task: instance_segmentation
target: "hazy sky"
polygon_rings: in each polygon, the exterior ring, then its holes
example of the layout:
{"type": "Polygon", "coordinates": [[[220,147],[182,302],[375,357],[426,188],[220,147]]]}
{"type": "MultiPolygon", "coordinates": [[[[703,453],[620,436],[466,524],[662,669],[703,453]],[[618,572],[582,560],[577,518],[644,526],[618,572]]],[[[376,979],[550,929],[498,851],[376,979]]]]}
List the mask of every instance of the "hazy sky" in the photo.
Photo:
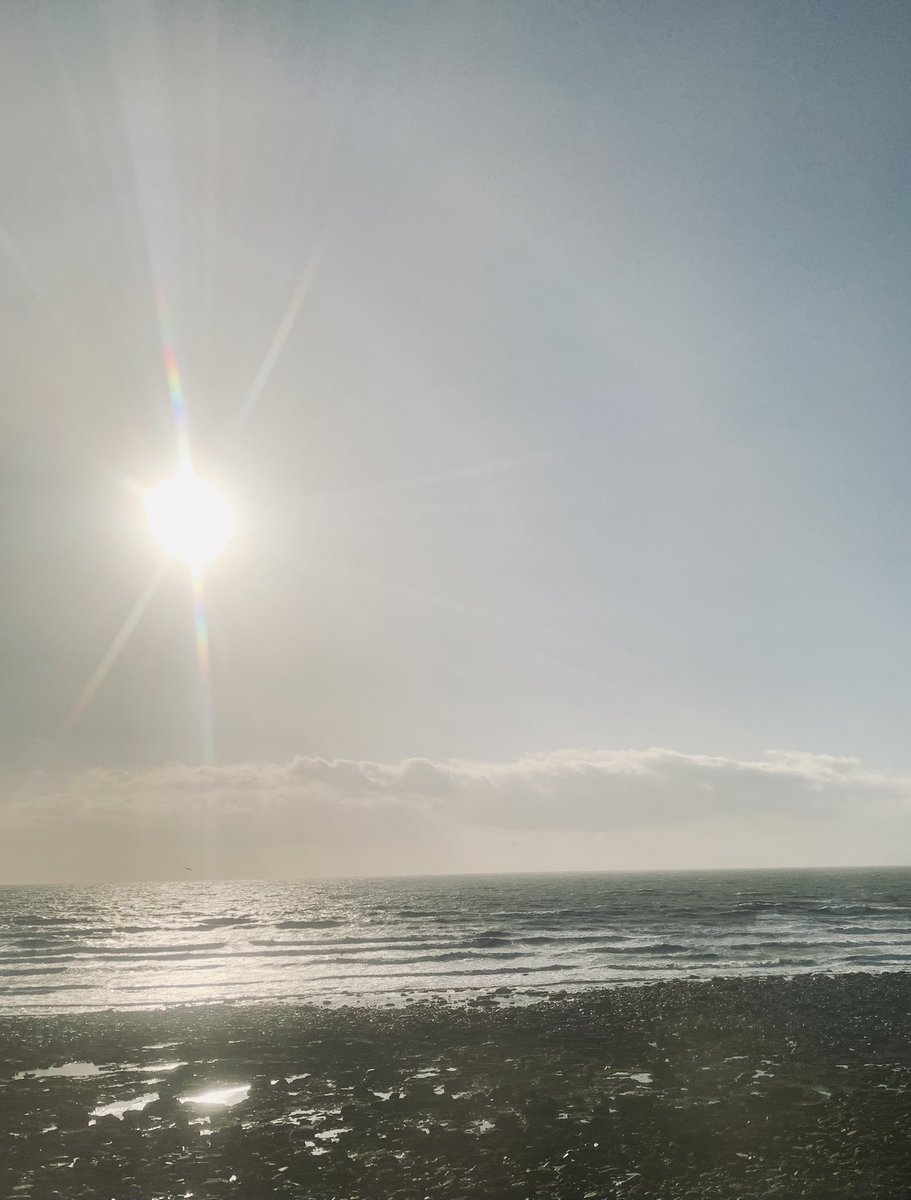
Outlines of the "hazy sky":
{"type": "Polygon", "coordinates": [[[173,875],[191,861],[201,873],[242,875],[484,869],[874,862],[911,859],[911,477],[910,472],[911,8],[881,0],[547,2],[33,3],[0,11],[0,765],[0,880],[173,875]],[[205,578],[216,752],[208,758],[188,572],[172,565],[89,703],[72,710],[163,560],[145,527],[142,491],[176,468],[159,314],[172,330],[197,466],[223,485],[238,510],[239,534],[205,578]]]}

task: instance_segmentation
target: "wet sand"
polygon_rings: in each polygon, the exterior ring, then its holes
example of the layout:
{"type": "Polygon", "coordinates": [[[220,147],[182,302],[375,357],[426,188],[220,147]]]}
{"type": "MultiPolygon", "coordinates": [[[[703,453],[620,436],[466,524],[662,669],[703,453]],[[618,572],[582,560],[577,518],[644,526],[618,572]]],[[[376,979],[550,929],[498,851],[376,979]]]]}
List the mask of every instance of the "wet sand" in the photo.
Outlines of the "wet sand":
{"type": "Polygon", "coordinates": [[[911,973],[673,982],[545,997],[517,1006],[506,989],[467,1005],[425,1000],[401,1008],[217,1007],[0,1020],[0,1196],[15,1198],[266,1198],[562,1197],[566,1200],[807,1197],[823,1200],[902,1200],[911,1190],[911,973]]]}

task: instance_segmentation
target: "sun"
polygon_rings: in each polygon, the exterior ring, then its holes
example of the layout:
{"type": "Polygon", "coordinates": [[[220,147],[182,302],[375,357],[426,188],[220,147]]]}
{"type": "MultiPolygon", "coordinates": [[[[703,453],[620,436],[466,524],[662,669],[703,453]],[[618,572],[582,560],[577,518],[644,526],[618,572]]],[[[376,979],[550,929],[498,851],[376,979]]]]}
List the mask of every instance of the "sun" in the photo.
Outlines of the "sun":
{"type": "Polygon", "coordinates": [[[196,474],[192,469],[185,469],[174,477],[164,480],[148,490],[145,497],[149,529],[155,539],[166,553],[186,563],[194,573],[199,572],[219,555],[232,537],[235,526],[235,516],[229,501],[214,485],[196,474]]]}

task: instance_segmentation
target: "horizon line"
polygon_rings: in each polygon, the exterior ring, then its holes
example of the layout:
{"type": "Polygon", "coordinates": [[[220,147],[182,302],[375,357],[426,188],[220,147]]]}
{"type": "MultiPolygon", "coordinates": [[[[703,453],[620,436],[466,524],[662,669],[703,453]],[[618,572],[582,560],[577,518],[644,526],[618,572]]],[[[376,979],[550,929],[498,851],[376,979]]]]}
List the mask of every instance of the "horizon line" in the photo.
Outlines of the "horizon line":
{"type": "Polygon", "coordinates": [[[298,883],[321,882],[373,882],[387,880],[469,879],[478,878],[577,876],[717,874],[780,873],[816,873],[842,871],[878,871],[911,870],[911,863],[835,864],[803,866],[740,866],[624,868],[620,867],[579,869],[423,872],[374,874],[301,875],[297,876],[215,876],[197,875],[193,878],[183,876],[87,881],[75,880],[0,882],[0,889],[55,887],[112,887],[201,882],[208,883],[298,883]]]}

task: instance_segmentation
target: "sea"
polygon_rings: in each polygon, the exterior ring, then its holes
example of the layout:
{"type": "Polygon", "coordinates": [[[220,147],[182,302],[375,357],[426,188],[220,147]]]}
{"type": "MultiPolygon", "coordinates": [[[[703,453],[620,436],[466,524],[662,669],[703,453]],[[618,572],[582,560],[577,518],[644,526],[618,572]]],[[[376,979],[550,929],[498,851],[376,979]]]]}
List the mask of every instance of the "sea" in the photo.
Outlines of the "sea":
{"type": "Polygon", "coordinates": [[[911,868],[835,870],[516,875],[328,880],[177,882],[88,887],[0,886],[0,1014],[167,1007],[182,1004],[310,1001],[333,1004],[382,1004],[429,996],[462,997],[506,987],[516,1000],[551,992],[679,978],[902,970],[911,965],[911,868]]]}

